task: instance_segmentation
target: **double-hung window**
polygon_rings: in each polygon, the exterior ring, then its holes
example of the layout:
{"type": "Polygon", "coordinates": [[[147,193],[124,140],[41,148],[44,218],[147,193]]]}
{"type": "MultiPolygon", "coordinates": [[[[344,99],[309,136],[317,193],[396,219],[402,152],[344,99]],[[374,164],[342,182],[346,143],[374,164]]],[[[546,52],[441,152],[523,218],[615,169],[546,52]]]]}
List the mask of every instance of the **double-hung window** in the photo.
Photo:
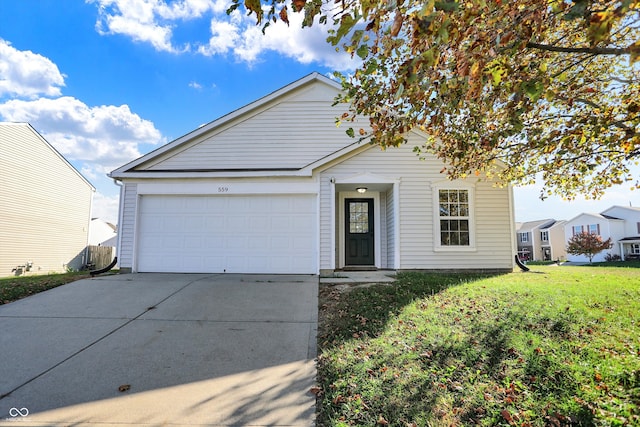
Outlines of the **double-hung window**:
{"type": "Polygon", "coordinates": [[[436,230],[435,241],[435,247],[444,250],[452,250],[459,249],[466,250],[473,249],[475,245],[475,241],[473,233],[473,208],[472,204],[473,196],[473,192],[472,188],[436,188],[435,193],[437,204],[437,212],[435,220],[436,230]]]}
{"type": "Polygon", "coordinates": [[[541,241],[549,241],[549,236],[548,231],[541,231],[541,241]]]}
{"type": "Polygon", "coordinates": [[[519,239],[520,243],[525,243],[529,242],[529,234],[528,232],[524,232],[522,233],[518,233],[519,235],[519,239]]]}

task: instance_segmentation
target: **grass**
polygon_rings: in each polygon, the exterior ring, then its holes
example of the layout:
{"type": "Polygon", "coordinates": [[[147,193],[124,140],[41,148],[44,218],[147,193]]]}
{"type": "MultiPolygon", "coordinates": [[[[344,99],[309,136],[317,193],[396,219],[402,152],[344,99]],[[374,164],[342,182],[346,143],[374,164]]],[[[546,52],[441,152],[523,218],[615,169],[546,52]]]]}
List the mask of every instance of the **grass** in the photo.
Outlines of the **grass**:
{"type": "Polygon", "coordinates": [[[13,277],[0,278],[0,305],[8,303],[67,283],[90,277],[88,271],[80,271],[80,272],[40,275],[33,275],[13,277]]]}
{"type": "Polygon", "coordinates": [[[469,425],[492,426],[640,426],[640,270],[632,268],[535,266],[535,272],[488,276],[401,274],[394,286],[382,285],[342,292],[335,287],[323,287],[321,291],[318,373],[318,426],[448,426],[469,425]]]}

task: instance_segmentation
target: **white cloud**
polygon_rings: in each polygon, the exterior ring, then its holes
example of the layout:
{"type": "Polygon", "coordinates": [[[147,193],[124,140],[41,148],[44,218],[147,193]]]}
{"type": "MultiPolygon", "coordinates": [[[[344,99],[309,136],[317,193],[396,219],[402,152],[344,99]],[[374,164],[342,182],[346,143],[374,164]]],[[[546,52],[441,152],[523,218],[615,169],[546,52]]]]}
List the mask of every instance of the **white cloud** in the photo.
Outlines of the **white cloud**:
{"type": "Polygon", "coordinates": [[[161,0],[86,0],[98,5],[98,19],[96,23],[96,30],[101,34],[119,34],[127,36],[136,41],[150,43],[157,51],[177,52],[190,50],[189,45],[179,46],[174,46],[172,42],[173,30],[176,22],[198,18],[210,11],[216,11],[220,9],[220,1],[202,0],[188,0],[176,1],[169,4],[161,0]]]}
{"type": "Polygon", "coordinates": [[[16,49],[7,41],[0,39],[0,96],[5,95],[24,97],[35,97],[40,95],[51,96],[59,96],[64,85],[64,77],[54,63],[45,57],[30,51],[20,51],[16,49]]]}
{"type": "Polygon", "coordinates": [[[271,24],[263,35],[261,25],[256,25],[255,16],[245,16],[237,10],[229,16],[225,12],[232,3],[228,0],[183,0],[170,3],[162,0],[86,0],[98,4],[99,15],[95,28],[102,34],[119,34],[127,36],[136,41],[150,43],[156,50],[176,53],[190,51],[195,51],[205,56],[224,55],[232,55],[238,61],[252,65],[259,61],[265,52],[274,52],[305,64],[315,62],[337,70],[353,70],[359,62],[343,52],[336,52],[335,48],[326,42],[328,26],[316,24],[311,27],[302,28],[303,13],[289,13],[290,26],[280,21],[271,24]],[[173,41],[173,30],[186,20],[210,19],[210,33],[208,41],[192,40],[181,46],[176,46],[173,41]]]}
{"type": "Polygon", "coordinates": [[[119,195],[108,196],[98,192],[94,193],[91,217],[94,218],[100,218],[113,224],[117,224],[118,220],[119,195]]]}
{"type": "Polygon", "coordinates": [[[195,81],[191,81],[188,85],[189,87],[197,90],[201,90],[202,89],[202,85],[199,83],[195,81]]]}
{"type": "Polygon", "coordinates": [[[302,13],[289,13],[289,27],[282,20],[272,24],[262,34],[262,26],[256,26],[254,16],[243,16],[236,10],[231,16],[221,19],[212,19],[211,26],[211,37],[207,45],[199,46],[198,51],[202,54],[209,56],[220,54],[232,53],[237,60],[252,64],[259,61],[262,54],[267,51],[272,51],[305,64],[316,62],[337,70],[346,70],[353,69],[358,65],[358,61],[342,51],[337,53],[335,48],[326,42],[328,26],[316,24],[310,27],[302,28],[302,21],[304,17],[302,13]]]}
{"type": "Polygon", "coordinates": [[[4,120],[16,122],[29,122],[58,150],[68,159],[85,162],[92,168],[112,169],[139,156],[141,144],[157,144],[165,141],[152,122],[143,119],[131,111],[127,105],[115,106],[99,106],[91,107],[72,97],[62,97],[54,99],[41,98],[36,100],[11,100],[0,105],[0,115],[4,120]]]}

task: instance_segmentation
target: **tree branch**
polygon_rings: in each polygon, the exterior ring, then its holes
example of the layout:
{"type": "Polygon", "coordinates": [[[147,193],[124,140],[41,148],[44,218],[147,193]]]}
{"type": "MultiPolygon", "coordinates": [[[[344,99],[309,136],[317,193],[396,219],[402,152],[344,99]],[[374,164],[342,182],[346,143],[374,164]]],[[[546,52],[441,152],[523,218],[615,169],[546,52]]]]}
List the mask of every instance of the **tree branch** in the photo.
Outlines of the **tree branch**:
{"type": "Polygon", "coordinates": [[[553,52],[568,53],[579,53],[599,55],[626,55],[630,54],[630,48],[590,48],[586,47],[582,48],[576,47],[567,47],[550,45],[528,42],[525,47],[553,52]]]}

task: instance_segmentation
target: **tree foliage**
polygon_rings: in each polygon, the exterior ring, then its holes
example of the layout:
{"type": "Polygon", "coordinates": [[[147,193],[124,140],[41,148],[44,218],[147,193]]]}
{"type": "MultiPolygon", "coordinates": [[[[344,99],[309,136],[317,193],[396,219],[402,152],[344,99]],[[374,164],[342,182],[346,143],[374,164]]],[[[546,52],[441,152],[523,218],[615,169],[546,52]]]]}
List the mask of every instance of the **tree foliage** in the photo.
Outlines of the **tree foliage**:
{"type": "Polygon", "coordinates": [[[604,250],[611,248],[613,244],[610,238],[604,241],[602,240],[601,236],[596,233],[583,232],[574,235],[569,241],[566,249],[568,254],[579,255],[583,255],[588,257],[590,264],[594,256],[604,250]]]}
{"type": "Polygon", "coordinates": [[[424,144],[415,151],[434,153],[447,164],[446,171],[453,179],[471,174],[486,175],[505,181],[527,184],[541,176],[546,185],[542,195],[557,193],[569,198],[582,194],[597,198],[611,185],[626,182],[640,186],[630,170],[640,157],[640,0],[325,0],[233,0],[232,10],[242,5],[262,23],[280,20],[288,23],[288,11],[305,13],[304,27],[317,22],[330,25],[328,42],[362,60],[354,75],[342,78],[345,94],[339,99],[351,103],[350,117],[361,115],[370,117],[371,130],[349,130],[349,135],[357,135],[383,147],[397,146],[406,142],[404,135],[410,128],[425,131],[424,144]]]}

